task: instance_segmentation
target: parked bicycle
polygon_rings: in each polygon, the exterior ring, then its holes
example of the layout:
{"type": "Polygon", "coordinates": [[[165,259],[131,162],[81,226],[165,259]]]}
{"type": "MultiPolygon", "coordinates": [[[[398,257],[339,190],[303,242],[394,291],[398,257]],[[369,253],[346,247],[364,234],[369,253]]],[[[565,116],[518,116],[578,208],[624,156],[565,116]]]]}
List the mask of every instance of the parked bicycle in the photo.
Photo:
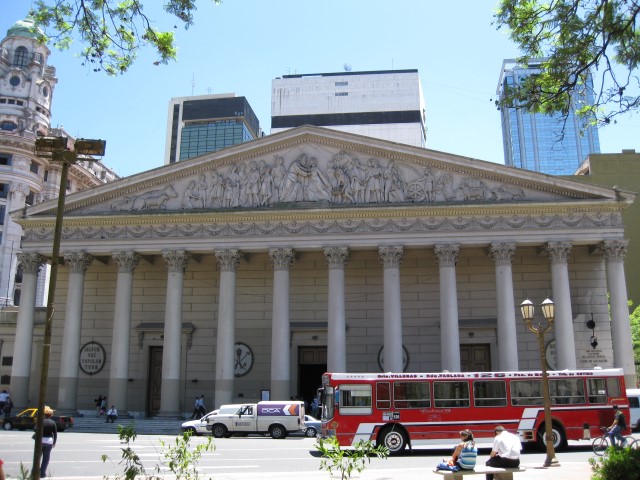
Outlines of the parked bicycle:
{"type": "MultiPolygon", "coordinates": [[[[608,428],[600,426],[600,428],[602,435],[593,439],[592,444],[593,451],[596,455],[601,456],[605,454],[607,450],[611,445],[611,442],[609,437],[608,428]]],[[[625,443],[624,448],[640,449],[640,439],[636,439],[630,435],[628,435],[624,437],[625,439],[625,443]]],[[[620,445],[616,445],[616,447],[621,448],[620,445]]]]}

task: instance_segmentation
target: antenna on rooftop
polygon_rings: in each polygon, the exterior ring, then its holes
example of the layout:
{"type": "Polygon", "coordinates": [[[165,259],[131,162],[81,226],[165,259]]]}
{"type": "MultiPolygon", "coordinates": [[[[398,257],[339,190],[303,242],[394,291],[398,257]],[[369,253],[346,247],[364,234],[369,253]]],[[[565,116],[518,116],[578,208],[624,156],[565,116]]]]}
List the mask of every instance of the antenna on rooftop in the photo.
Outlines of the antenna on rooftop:
{"type": "Polygon", "coordinates": [[[344,71],[346,72],[350,72],[352,69],[352,68],[351,64],[347,63],[346,62],[343,66],[344,71]]]}
{"type": "Polygon", "coordinates": [[[192,74],[192,92],[191,94],[193,97],[194,93],[194,89],[196,84],[195,79],[195,74],[192,74]]]}

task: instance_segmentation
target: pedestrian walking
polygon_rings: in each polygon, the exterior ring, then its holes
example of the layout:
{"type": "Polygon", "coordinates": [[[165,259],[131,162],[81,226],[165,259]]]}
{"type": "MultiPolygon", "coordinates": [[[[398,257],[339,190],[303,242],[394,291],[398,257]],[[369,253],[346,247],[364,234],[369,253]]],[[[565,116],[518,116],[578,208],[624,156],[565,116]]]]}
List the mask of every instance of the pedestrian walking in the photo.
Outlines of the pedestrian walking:
{"type": "Polygon", "coordinates": [[[51,418],[54,412],[49,406],[44,406],[44,415],[45,417],[43,425],[42,448],[42,457],[40,469],[40,478],[46,478],[47,474],[47,470],[50,460],[51,450],[55,447],[57,440],[57,427],[55,422],[51,418]]]}

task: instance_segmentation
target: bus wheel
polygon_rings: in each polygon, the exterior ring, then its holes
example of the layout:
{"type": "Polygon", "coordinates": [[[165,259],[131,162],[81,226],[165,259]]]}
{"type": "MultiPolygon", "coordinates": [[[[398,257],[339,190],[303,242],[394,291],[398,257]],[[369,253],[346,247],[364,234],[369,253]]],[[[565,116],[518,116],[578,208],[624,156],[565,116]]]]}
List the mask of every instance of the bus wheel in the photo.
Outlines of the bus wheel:
{"type": "Polygon", "coordinates": [[[387,428],[380,433],[378,444],[382,444],[389,449],[389,453],[393,454],[401,452],[405,448],[406,444],[406,440],[403,429],[399,428],[387,428]]]}
{"type": "MultiPolygon", "coordinates": [[[[554,423],[552,426],[553,446],[555,451],[564,449],[567,445],[567,439],[563,429],[558,425],[554,423]]],[[[546,451],[546,442],[545,427],[543,423],[538,430],[537,441],[538,449],[542,451],[546,451]]]]}
{"type": "Polygon", "coordinates": [[[215,424],[212,428],[212,432],[213,436],[217,438],[221,438],[225,437],[228,433],[228,431],[225,425],[221,424],[215,424]]]}

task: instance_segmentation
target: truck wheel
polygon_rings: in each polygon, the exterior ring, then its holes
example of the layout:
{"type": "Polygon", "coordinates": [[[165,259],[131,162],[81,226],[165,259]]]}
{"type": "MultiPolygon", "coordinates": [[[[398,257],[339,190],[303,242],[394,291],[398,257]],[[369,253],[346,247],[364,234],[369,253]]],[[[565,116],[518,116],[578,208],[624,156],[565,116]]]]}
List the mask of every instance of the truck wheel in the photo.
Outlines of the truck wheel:
{"type": "Polygon", "coordinates": [[[225,425],[221,424],[215,424],[212,428],[212,434],[217,438],[222,438],[228,435],[228,431],[225,425]]]}
{"type": "Polygon", "coordinates": [[[281,439],[286,437],[286,429],[280,425],[272,425],[270,429],[270,434],[272,438],[277,439],[281,439]]]}
{"type": "Polygon", "coordinates": [[[12,428],[12,424],[9,422],[4,422],[3,426],[4,430],[11,430],[12,428]]]}

